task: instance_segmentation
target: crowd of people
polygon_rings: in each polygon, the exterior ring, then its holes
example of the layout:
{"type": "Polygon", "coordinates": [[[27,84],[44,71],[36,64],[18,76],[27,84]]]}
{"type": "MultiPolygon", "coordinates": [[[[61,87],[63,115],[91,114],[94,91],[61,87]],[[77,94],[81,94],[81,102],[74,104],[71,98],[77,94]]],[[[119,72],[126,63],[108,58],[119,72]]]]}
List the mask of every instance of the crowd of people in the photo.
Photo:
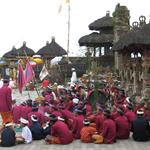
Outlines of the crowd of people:
{"type": "Polygon", "coordinates": [[[94,88],[95,87],[88,87],[81,82],[71,83],[67,86],[57,85],[57,82],[52,86],[47,82],[41,85],[42,90],[41,97],[33,99],[28,99],[24,101],[20,104],[16,104],[14,99],[13,101],[11,96],[12,90],[9,86],[9,81],[4,79],[4,83],[0,90],[0,113],[2,117],[2,125],[0,130],[1,134],[1,146],[7,147],[22,143],[26,143],[27,144],[32,143],[33,140],[44,140],[46,144],[68,144],[72,142],[76,139],[80,139],[82,143],[109,144],[117,143],[117,139],[126,139],[130,138],[130,132],[134,141],[148,141],[150,138],[149,111],[144,100],[142,98],[139,102],[135,102],[132,98],[126,96],[124,90],[111,85],[112,86],[108,85],[106,81],[102,89],[98,89],[106,95],[108,100],[104,103],[101,103],[101,96],[96,103],[93,104],[90,95],[94,88]],[[22,129],[19,133],[17,131],[18,127],[22,129]]]}

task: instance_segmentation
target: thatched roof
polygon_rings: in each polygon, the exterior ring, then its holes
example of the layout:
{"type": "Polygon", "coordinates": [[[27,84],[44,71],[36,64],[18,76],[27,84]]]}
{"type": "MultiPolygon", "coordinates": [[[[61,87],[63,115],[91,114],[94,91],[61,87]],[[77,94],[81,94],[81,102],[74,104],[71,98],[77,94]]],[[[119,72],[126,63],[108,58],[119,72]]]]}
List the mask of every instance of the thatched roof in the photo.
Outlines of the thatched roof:
{"type": "Polygon", "coordinates": [[[108,11],[106,14],[107,15],[95,21],[90,24],[89,25],[89,29],[92,30],[100,30],[106,28],[104,29],[109,28],[113,28],[113,21],[112,16],[111,18],[108,11]]]}
{"type": "Polygon", "coordinates": [[[144,25],[141,29],[140,27],[139,29],[135,31],[131,31],[126,34],[125,34],[122,36],[120,38],[118,42],[114,44],[115,45],[111,48],[115,51],[125,50],[129,48],[130,47],[136,46],[140,46],[142,48],[143,46],[149,48],[150,48],[150,24],[148,24],[144,25]]]}
{"type": "Polygon", "coordinates": [[[108,45],[112,46],[113,40],[113,34],[102,34],[95,32],[92,33],[88,35],[86,35],[80,38],[78,42],[80,46],[85,46],[98,47],[102,47],[106,45],[108,45]]]}
{"type": "Polygon", "coordinates": [[[12,58],[16,57],[17,53],[16,52],[16,48],[13,46],[12,50],[4,54],[2,57],[7,58],[12,58]]]}
{"type": "Polygon", "coordinates": [[[44,56],[49,57],[53,57],[60,56],[68,54],[67,53],[62,47],[55,42],[55,38],[53,36],[51,43],[50,44],[47,42],[46,46],[43,47],[35,54],[44,56]]]}
{"type": "Polygon", "coordinates": [[[32,56],[36,53],[34,51],[26,46],[26,42],[23,42],[23,44],[20,48],[16,50],[17,52],[17,56],[26,56],[27,55],[28,56],[32,56]]]}

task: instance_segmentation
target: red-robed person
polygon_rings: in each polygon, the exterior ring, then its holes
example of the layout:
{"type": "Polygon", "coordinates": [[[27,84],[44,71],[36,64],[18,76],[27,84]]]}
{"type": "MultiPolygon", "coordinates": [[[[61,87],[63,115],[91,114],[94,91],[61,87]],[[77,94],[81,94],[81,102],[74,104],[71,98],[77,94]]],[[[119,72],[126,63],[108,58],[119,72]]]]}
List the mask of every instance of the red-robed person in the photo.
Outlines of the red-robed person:
{"type": "Polygon", "coordinates": [[[45,139],[46,143],[49,144],[68,144],[72,142],[73,140],[73,136],[67,125],[63,122],[63,118],[59,120],[55,115],[51,115],[50,120],[52,121],[50,121],[52,125],[51,128],[51,136],[48,135],[45,139]]]}
{"type": "Polygon", "coordinates": [[[117,113],[120,115],[115,119],[116,127],[117,134],[116,138],[119,139],[128,139],[130,134],[130,130],[129,123],[127,118],[124,114],[123,109],[122,111],[119,107],[117,110],[117,113]]]}
{"type": "Polygon", "coordinates": [[[134,120],[136,119],[136,115],[134,111],[133,110],[133,106],[130,104],[129,104],[125,107],[127,107],[127,112],[126,110],[125,116],[127,117],[129,124],[130,129],[131,129],[131,125],[134,120]]]}
{"type": "Polygon", "coordinates": [[[102,132],[104,119],[103,110],[98,104],[97,107],[97,115],[96,113],[95,117],[96,128],[99,134],[100,133],[102,132]]]}
{"type": "Polygon", "coordinates": [[[2,123],[4,124],[8,122],[13,122],[12,111],[12,90],[9,86],[9,80],[5,79],[3,81],[3,85],[0,89],[0,111],[2,119],[2,123]]]}
{"type": "Polygon", "coordinates": [[[105,121],[104,119],[103,125],[103,129],[101,135],[102,135],[104,139],[104,143],[107,144],[111,144],[115,142],[116,140],[116,126],[115,122],[111,119],[111,114],[110,110],[105,110],[104,113],[105,121]]]}
{"type": "Polygon", "coordinates": [[[83,128],[83,123],[84,119],[83,112],[82,110],[77,109],[76,108],[75,113],[77,113],[75,117],[73,119],[72,133],[73,133],[75,139],[80,139],[81,134],[80,136],[81,129],[83,128]]]}

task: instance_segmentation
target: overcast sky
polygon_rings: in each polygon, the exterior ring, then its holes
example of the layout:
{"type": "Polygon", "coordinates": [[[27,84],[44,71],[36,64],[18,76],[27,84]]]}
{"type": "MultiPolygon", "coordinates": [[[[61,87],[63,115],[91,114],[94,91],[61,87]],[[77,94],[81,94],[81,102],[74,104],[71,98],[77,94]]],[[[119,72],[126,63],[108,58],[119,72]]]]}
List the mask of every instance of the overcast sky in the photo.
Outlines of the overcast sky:
{"type": "MultiPolygon", "coordinates": [[[[0,57],[5,53],[11,50],[13,45],[18,48],[22,45],[23,41],[26,41],[28,47],[32,49],[36,52],[45,45],[47,41],[51,42],[51,37],[54,36],[57,43],[67,50],[67,9],[66,5],[63,6],[61,11],[58,15],[58,10],[62,0],[0,0],[0,57]]],[[[89,34],[92,32],[88,29],[88,25],[92,22],[106,15],[106,11],[109,10],[111,15],[114,10],[117,3],[120,3],[120,5],[126,5],[130,11],[131,22],[138,21],[139,15],[145,15],[147,19],[147,22],[149,22],[150,16],[150,0],[71,0],[71,13],[70,46],[70,55],[75,55],[79,54],[79,47],[78,42],[79,38],[87,34],[89,34]]]]}

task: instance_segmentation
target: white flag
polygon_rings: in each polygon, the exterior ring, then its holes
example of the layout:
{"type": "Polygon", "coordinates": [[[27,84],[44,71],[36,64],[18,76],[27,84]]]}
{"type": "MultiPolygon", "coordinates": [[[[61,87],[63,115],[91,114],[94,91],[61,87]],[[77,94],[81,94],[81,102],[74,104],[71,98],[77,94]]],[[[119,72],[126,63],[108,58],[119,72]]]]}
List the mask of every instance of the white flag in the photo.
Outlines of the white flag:
{"type": "Polygon", "coordinates": [[[41,81],[49,74],[44,64],[43,67],[39,75],[39,77],[41,81]]]}

